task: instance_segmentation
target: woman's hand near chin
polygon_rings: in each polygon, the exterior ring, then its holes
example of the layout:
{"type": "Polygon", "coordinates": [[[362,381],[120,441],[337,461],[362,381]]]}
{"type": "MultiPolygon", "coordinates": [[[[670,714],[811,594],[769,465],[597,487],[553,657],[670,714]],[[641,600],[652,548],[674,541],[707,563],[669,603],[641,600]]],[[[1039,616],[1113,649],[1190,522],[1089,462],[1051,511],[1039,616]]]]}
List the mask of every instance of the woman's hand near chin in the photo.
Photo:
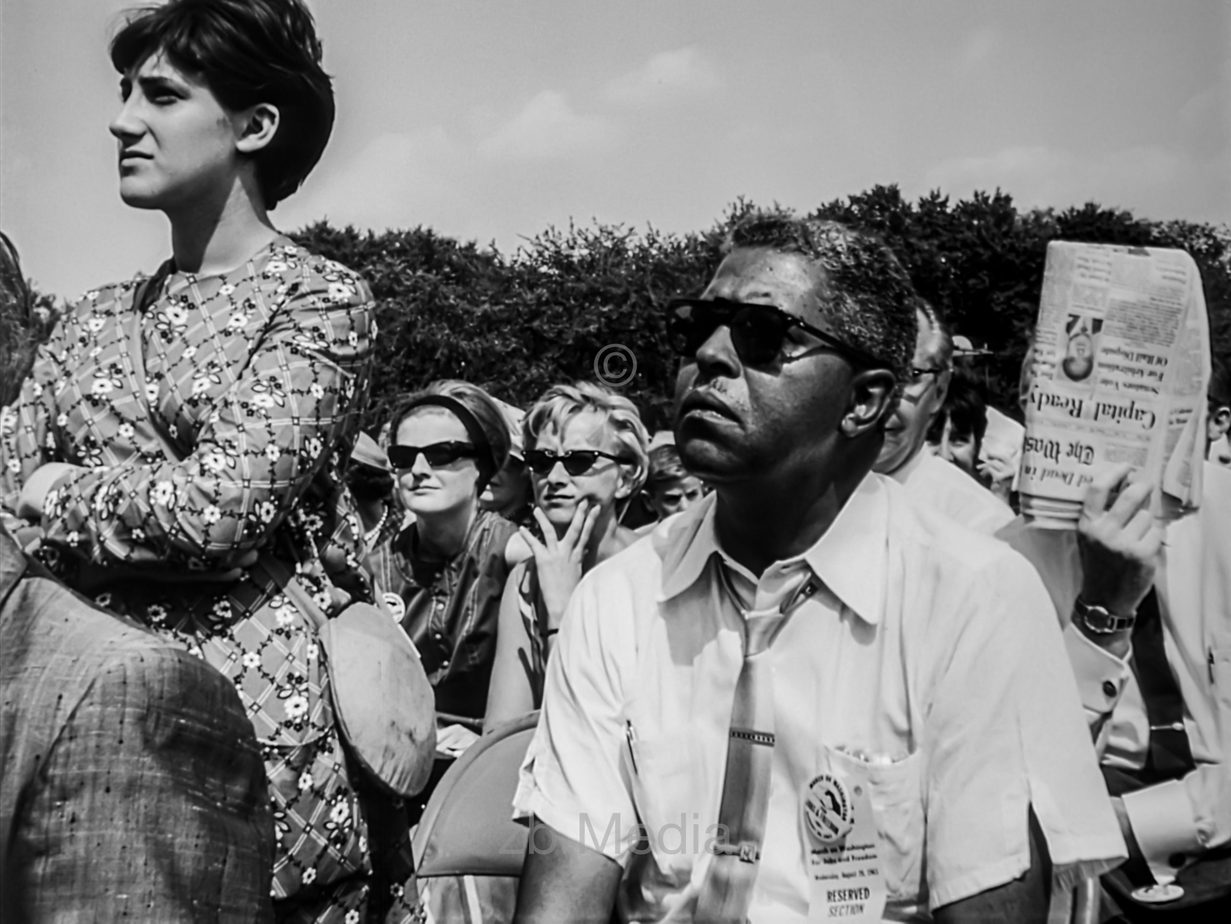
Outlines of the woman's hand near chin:
{"type": "Polygon", "coordinates": [[[557,629],[567,603],[582,575],[585,552],[601,508],[583,499],[578,503],[569,526],[562,537],[557,538],[555,529],[541,509],[536,507],[533,513],[544,535],[542,542],[525,527],[518,532],[532,549],[540,593],[550,624],[542,629],[549,631],[557,629]]]}

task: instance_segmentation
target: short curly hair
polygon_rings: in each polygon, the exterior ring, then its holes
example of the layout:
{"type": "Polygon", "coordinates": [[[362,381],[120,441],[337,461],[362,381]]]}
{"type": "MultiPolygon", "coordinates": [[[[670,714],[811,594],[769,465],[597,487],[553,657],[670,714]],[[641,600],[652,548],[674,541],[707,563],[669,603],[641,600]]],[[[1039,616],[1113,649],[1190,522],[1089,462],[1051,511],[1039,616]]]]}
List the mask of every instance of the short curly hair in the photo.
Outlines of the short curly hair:
{"type": "Polygon", "coordinates": [[[235,112],[260,103],[272,104],[279,110],[279,124],[272,142],[253,155],[264,205],[268,210],[295,191],[320,159],[331,133],[336,112],[330,76],[321,67],[322,49],[311,14],[300,0],[173,0],[161,6],[135,9],[110,44],[110,58],[117,72],[126,74],[160,52],[178,69],[203,81],[223,106],[235,112]]]}
{"type": "Polygon", "coordinates": [[[636,469],[633,491],[639,490],[645,482],[649,469],[649,435],[637,409],[631,400],[593,382],[579,381],[572,385],[560,384],[549,387],[529,411],[523,422],[524,444],[527,450],[536,448],[539,435],[550,430],[560,431],[571,418],[586,411],[593,411],[606,417],[617,441],[623,445],[636,469]]]}
{"type": "Polygon", "coordinates": [[[731,228],[724,246],[725,253],[738,248],[761,248],[802,255],[823,270],[824,281],[818,295],[837,332],[852,345],[879,359],[894,375],[900,388],[908,379],[917,333],[915,306],[917,296],[908,275],[887,245],[877,235],[833,221],[796,217],[779,212],[755,213],[731,228]]]}

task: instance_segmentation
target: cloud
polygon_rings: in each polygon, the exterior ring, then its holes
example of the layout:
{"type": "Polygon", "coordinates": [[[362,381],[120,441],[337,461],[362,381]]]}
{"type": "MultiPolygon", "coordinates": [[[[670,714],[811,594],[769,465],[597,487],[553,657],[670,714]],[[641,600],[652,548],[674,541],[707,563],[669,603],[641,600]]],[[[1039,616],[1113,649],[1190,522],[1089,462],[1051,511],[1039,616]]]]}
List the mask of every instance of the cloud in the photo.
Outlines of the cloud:
{"type": "Polygon", "coordinates": [[[1223,63],[1214,81],[1203,90],[1189,98],[1179,111],[1181,139],[1193,150],[1202,154],[1222,157],[1225,163],[1231,162],[1231,59],[1223,63]]]}
{"type": "Polygon", "coordinates": [[[468,193],[469,176],[476,157],[438,125],[421,131],[377,135],[354,156],[331,160],[309,179],[302,192],[278,208],[276,219],[286,228],[325,216],[334,225],[349,223],[375,229],[412,227],[468,193]]]}
{"type": "Polygon", "coordinates": [[[682,48],[657,54],[639,68],[614,79],[606,86],[605,95],[611,101],[624,106],[635,107],[673,103],[703,95],[720,87],[722,82],[717,70],[696,46],[687,46],[682,48]]]}
{"type": "Polygon", "coordinates": [[[987,156],[956,158],[940,163],[923,176],[928,189],[938,188],[952,196],[965,196],[974,190],[1004,189],[1023,207],[1041,206],[1070,207],[1093,201],[1107,207],[1129,208],[1142,217],[1161,219],[1185,217],[1195,220],[1222,220],[1231,201],[1231,191],[1222,157],[1208,157],[1157,145],[1138,145],[1100,154],[1079,156],[1068,149],[1044,146],[1010,146],[987,156]]]}
{"type": "Polygon", "coordinates": [[[612,143],[619,135],[618,125],[600,116],[580,114],[574,111],[563,94],[553,90],[544,90],[531,99],[522,110],[480,143],[480,152],[489,157],[535,160],[561,159],[598,150],[612,143]]]}
{"type": "Polygon", "coordinates": [[[289,228],[325,217],[334,225],[349,223],[372,229],[412,227],[421,223],[458,231],[485,226],[469,217],[484,214],[485,207],[504,184],[519,186],[533,181],[534,171],[561,158],[594,154],[619,138],[618,126],[602,118],[575,113],[560,92],[544,91],[529,101],[518,113],[492,124],[490,115],[476,114],[469,127],[453,133],[439,124],[408,132],[387,132],[372,139],[357,152],[328,158],[300,192],[278,209],[277,220],[289,228]],[[493,161],[502,162],[499,171],[493,170],[493,161]]]}

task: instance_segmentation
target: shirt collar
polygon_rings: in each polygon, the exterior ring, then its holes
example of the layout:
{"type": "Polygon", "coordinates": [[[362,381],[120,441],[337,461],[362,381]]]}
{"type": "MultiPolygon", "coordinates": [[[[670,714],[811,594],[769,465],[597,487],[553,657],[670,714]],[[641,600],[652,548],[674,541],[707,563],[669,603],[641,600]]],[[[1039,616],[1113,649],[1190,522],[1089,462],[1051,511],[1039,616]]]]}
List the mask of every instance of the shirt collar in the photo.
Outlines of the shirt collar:
{"type": "Polygon", "coordinates": [[[714,521],[717,493],[711,492],[683,513],[667,520],[653,532],[653,539],[663,564],[662,592],[661,599],[666,600],[681,593],[690,587],[700,578],[712,555],[724,556],[717,539],[714,521]]]}
{"type": "MultiPolygon", "coordinates": [[[[888,496],[881,476],[869,473],[859,484],[826,532],[800,557],[829,590],[846,606],[867,623],[875,625],[880,622],[887,574],[888,496]]],[[[661,600],[665,601],[687,590],[701,578],[710,559],[715,555],[727,559],[716,534],[715,519],[717,496],[715,491],[681,515],[672,518],[655,531],[654,537],[663,565],[661,600]]]]}

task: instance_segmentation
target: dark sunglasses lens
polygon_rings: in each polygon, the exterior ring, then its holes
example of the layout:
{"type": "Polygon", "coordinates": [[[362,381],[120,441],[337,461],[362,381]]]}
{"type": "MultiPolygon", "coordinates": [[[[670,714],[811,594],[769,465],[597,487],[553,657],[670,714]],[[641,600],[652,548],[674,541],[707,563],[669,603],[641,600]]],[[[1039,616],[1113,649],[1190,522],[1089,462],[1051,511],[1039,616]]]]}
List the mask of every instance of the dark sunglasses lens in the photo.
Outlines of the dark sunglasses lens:
{"type": "Polygon", "coordinates": [[[413,466],[417,451],[415,447],[400,445],[391,445],[388,450],[388,457],[392,466],[398,469],[405,469],[413,466]]]}
{"type": "Polygon", "coordinates": [[[685,357],[693,357],[719,325],[726,322],[730,313],[705,302],[677,304],[668,319],[668,335],[670,344],[676,353],[685,357]]]}
{"type": "Polygon", "coordinates": [[[447,445],[433,445],[423,448],[423,455],[430,466],[443,466],[454,462],[468,454],[466,447],[447,445]]]}
{"type": "Polygon", "coordinates": [[[429,445],[424,447],[396,445],[390,447],[389,456],[391,463],[395,468],[404,469],[412,468],[418,455],[422,454],[428,465],[435,467],[451,464],[459,459],[473,455],[473,448],[465,444],[449,442],[429,445]]]}
{"type": "Polygon", "coordinates": [[[580,475],[592,468],[598,457],[597,453],[583,450],[574,450],[562,459],[565,469],[570,475],[580,475]]]}
{"type": "Polygon", "coordinates": [[[528,468],[537,474],[546,474],[554,464],[554,458],[545,451],[539,450],[530,450],[525,453],[525,462],[528,468]]]}
{"type": "Polygon", "coordinates": [[[773,311],[760,311],[753,309],[743,309],[733,320],[731,325],[733,346],[742,361],[749,364],[763,364],[771,361],[780,353],[787,327],[786,323],[773,311]]]}
{"type": "Polygon", "coordinates": [[[719,325],[726,324],[730,326],[733,345],[740,360],[750,364],[763,364],[771,361],[779,354],[788,325],[773,310],[759,310],[755,307],[744,307],[734,311],[705,303],[691,303],[676,307],[668,318],[668,334],[671,346],[679,354],[686,357],[693,356],[719,325]]]}
{"type": "Polygon", "coordinates": [[[593,466],[598,456],[596,452],[584,450],[575,450],[561,455],[545,450],[533,450],[527,452],[525,460],[528,467],[537,474],[542,475],[548,474],[557,462],[561,462],[568,474],[573,475],[583,474],[593,466]]]}

